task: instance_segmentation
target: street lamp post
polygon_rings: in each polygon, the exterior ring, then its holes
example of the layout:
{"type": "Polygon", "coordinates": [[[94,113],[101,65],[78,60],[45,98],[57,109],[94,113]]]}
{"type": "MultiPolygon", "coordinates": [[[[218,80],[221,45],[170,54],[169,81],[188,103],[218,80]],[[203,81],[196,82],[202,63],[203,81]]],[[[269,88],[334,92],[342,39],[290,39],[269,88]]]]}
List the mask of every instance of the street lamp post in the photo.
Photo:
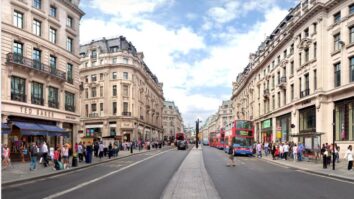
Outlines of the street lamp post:
{"type": "Polygon", "coordinates": [[[198,118],[196,122],[196,146],[197,150],[199,146],[198,147],[199,141],[199,135],[198,137],[199,131],[199,123],[203,121],[198,120],[200,119],[198,118]]]}
{"type": "Polygon", "coordinates": [[[335,132],[336,128],[335,123],[335,113],[336,115],[335,110],[334,108],[333,113],[333,143],[332,141],[333,145],[332,144],[333,148],[332,150],[333,156],[333,164],[332,169],[335,170],[335,156],[336,158],[335,153],[335,139],[336,135],[335,132]]]}

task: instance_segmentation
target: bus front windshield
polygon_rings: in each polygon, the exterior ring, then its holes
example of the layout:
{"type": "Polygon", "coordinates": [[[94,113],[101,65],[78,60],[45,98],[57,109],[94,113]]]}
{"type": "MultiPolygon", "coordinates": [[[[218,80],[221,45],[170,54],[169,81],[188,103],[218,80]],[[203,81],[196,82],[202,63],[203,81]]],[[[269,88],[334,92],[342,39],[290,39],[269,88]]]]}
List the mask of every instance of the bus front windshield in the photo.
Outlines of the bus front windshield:
{"type": "Polygon", "coordinates": [[[237,121],[236,122],[236,128],[239,129],[252,129],[252,122],[248,121],[244,121],[241,120],[237,121]]]}
{"type": "Polygon", "coordinates": [[[234,142],[234,146],[237,147],[243,147],[248,148],[252,146],[252,138],[246,138],[239,137],[235,138],[234,142]]]}

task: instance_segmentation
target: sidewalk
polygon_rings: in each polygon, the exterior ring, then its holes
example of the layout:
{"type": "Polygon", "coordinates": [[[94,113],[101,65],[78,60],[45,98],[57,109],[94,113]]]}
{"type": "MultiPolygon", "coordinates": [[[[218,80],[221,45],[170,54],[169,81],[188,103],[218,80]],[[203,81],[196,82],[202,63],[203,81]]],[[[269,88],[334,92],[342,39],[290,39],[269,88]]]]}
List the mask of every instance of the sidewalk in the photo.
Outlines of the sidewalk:
{"type": "Polygon", "coordinates": [[[275,160],[273,160],[271,154],[266,157],[263,153],[262,159],[261,157],[262,160],[285,166],[290,168],[304,171],[324,176],[332,177],[344,180],[346,180],[354,182],[354,171],[348,171],[347,168],[348,163],[347,161],[343,159],[338,163],[335,164],[335,170],[332,170],[332,164],[334,162],[331,162],[331,165],[327,165],[327,169],[323,169],[322,160],[323,159],[321,159],[316,162],[315,160],[305,161],[307,160],[293,162],[293,159],[283,160],[279,159],[275,160]]]}
{"type": "MultiPolygon", "coordinates": [[[[108,156],[104,157],[101,159],[94,157],[92,159],[92,163],[88,164],[84,162],[78,162],[78,167],[71,167],[72,157],[70,159],[70,169],[61,170],[57,171],[52,169],[52,167],[45,167],[37,162],[37,169],[33,171],[29,171],[30,162],[28,161],[24,163],[20,162],[16,162],[12,163],[12,166],[2,170],[1,174],[2,180],[1,184],[6,185],[21,182],[37,179],[50,176],[58,175],[64,173],[69,172],[103,163],[126,157],[137,154],[144,153],[151,151],[155,151],[158,149],[146,150],[144,149],[139,152],[138,150],[134,150],[134,153],[132,154],[128,151],[120,151],[117,157],[113,157],[110,159],[108,159],[108,156]]],[[[166,146],[161,149],[163,149],[170,146],[166,146]]]]}
{"type": "Polygon", "coordinates": [[[205,168],[203,158],[201,144],[199,149],[193,148],[189,153],[165,189],[161,198],[164,199],[186,199],[184,198],[193,199],[208,199],[206,198],[215,199],[219,199],[220,197],[211,180],[205,168]]]}

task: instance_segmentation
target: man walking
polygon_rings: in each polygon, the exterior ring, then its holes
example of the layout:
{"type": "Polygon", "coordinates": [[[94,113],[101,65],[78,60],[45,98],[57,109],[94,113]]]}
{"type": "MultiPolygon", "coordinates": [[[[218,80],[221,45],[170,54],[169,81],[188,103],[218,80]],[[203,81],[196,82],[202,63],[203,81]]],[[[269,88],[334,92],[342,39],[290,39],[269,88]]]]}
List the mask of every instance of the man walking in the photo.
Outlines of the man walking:
{"type": "Polygon", "coordinates": [[[286,142],[283,147],[284,153],[284,158],[286,161],[288,156],[289,150],[289,146],[287,142],[286,142]]]}
{"type": "Polygon", "coordinates": [[[230,144],[228,154],[228,161],[227,165],[228,167],[232,166],[235,167],[234,155],[234,151],[233,144],[230,144]]]}
{"type": "Polygon", "coordinates": [[[46,143],[47,142],[43,142],[41,149],[43,161],[44,168],[45,167],[49,166],[48,165],[48,158],[47,160],[48,154],[48,147],[46,143]]]}
{"type": "Polygon", "coordinates": [[[36,169],[36,165],[38,152],[38,147],[37,147],[35,142],[33,142],[31,147],[30,148],[29,154],[31,159],[30,167],[30,171],[32,171],[36,169]]]}
{"type": "Polygon", "coordinates": [[[256,147],[257,151],[257,157],[260,158],[262,157],[262,144],[261,146],[260,142],[258,142],[256,147]]]}

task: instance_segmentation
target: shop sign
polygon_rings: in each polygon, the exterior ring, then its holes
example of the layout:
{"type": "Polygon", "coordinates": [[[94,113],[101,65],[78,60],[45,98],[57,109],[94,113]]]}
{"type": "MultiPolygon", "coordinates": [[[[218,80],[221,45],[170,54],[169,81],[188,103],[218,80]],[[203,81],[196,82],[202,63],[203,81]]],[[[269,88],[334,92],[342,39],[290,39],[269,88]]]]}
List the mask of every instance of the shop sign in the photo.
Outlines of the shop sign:
{"type": "Polygon", "coordinates": [[[54,118],[54,112],[52,111],[45,110],[36,108],[32,108],[21,106],[20,109],[21,109],[21,113],[29,115],[43,116],[44,117],[54,118]]]}
{"type": "Polygon", "coordinates": [[[262,127],[263,129],[268,128],[272,127],[271,126],[271,119],[269,119],[262,122],[262,127]]]}

